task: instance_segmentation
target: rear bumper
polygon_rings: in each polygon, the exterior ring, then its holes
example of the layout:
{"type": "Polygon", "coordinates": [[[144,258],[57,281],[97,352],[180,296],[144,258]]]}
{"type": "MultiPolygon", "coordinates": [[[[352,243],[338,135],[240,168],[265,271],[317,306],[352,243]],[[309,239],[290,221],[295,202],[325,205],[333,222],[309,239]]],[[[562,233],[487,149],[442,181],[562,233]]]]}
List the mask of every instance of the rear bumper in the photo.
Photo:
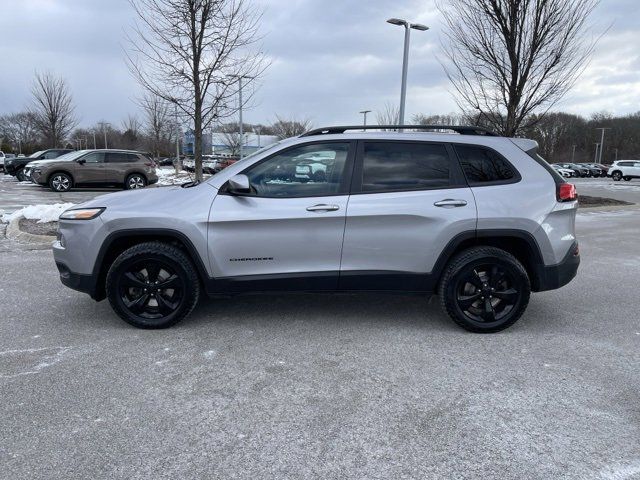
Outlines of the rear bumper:
{"type": "Polygon", "coordinates": [[[537,283],[532,290],[536,291],[544,291],[557,289],[569,283],[576,275],[580,262],[580,258],[578,244],[574,243],[569,250],[566,256],[559,264],[550,266],[540,265],[536,265],[537,283]]]}

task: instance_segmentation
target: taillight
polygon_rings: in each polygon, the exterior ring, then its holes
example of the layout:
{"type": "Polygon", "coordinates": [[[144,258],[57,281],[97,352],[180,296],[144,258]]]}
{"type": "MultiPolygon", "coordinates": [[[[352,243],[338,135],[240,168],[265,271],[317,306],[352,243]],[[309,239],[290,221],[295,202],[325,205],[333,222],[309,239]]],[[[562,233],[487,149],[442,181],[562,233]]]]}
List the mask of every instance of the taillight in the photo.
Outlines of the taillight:
{"type": "Polygon", "coordinates": [[[572,201],[577,199],[577,191],[575,185],[570,183],[563,183],[558,185],[557,192],[557,200],[560,202],[565,202],[572,201]]]}

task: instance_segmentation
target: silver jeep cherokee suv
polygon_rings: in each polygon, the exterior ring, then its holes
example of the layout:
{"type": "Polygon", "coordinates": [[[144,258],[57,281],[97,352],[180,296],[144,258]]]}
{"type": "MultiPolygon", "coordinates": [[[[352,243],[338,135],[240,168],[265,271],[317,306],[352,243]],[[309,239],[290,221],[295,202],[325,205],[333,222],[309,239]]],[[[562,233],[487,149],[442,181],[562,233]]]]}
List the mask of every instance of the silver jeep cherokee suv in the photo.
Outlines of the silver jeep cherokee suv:
{"type": "Polygon", "coordinates": [[[173,325],[193,311],[202,291],[210,296],[252,292],[297,291],[390,291],[423,294],[437,293],[445,311],[458,325],[475,332],[496,332],[513,324],[525,311],[531,291],[555,289],[567,284],[577,273],[579,254],[574,227],[577,204],[576,188],[567,182],[536,153],[537,144],[532,140],[500,137],[478,127],[410,126],[375,126],[368,129],[394,128],[413,131],[365,131],[360,126],[322,128],[272,145],[236,163],[200,184],[190,183],[177,187],[115,193],[98,197],[61,214],[58,239],[54,245],[55,260],[63,283],[98,300],[107,298],[115,312],[130,324],[144,328],[159,328],[173,325]],[[312,162],[323,175],[299,175],[312,162]],[[457,133],[428,132],[446,129],[457,133]]]}

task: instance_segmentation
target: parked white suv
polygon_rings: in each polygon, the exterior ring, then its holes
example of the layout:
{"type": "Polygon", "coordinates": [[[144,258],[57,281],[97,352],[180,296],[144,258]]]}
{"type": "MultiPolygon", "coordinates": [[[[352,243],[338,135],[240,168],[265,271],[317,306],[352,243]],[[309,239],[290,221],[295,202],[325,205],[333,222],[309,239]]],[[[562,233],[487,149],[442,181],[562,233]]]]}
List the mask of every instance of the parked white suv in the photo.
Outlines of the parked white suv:
{"type": "Polygon", "coordinates": [[[96,300],[108,299],[115,312],[130,324],[143,328],[164,328],[174,324],[193,311],[202,290],[210,296],[275,291],[381,291],[439,295],[444,310],[458,325],[475,332],[494,332],[512,325],[526,309],[531,292],[559,288],[575,277],[580,260],[574,225],[577,206],[576,190],[536,153],[536,141],[501,137],[478,127],[402,126],[406,129],[435,130],[450,129],[460,134],[413,132],[363,132],[361,126],[323,128],[277,143],[239,161],[200,184],[192,181],[180,187],[147,189],[98,197],[61,214],[54,256],[63,284],[88,293],[96,300]],[[299,175],[297,167],[319,162],[319,152],[331,152],[322,156],[323,175],[299,175]]]}
{"type": "Polygon", "coordinates": [[[611,176],[614,181],[619,181],[622,179],[629,181],[633,178],[640,178],[640,161],[628,160],[619,160],[614,162],[607,172],[607,176],[611,176]]]}

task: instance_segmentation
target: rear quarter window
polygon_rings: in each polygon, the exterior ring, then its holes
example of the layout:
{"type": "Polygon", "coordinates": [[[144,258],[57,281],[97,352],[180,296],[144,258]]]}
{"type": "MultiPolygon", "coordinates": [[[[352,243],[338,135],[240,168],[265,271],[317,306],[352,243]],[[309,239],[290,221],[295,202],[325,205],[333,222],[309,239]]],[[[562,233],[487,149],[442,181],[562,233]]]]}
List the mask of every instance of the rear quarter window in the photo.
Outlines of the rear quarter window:
{"type": "Polygon", "coordinates": [[[510,183],[514,183],[520,180],[520,176],[516,169],[503,157],[495,151],[485,147],[470,145],[455,145],[455,149],[465,176],[469,185],[475,186],[510,183]]]}

